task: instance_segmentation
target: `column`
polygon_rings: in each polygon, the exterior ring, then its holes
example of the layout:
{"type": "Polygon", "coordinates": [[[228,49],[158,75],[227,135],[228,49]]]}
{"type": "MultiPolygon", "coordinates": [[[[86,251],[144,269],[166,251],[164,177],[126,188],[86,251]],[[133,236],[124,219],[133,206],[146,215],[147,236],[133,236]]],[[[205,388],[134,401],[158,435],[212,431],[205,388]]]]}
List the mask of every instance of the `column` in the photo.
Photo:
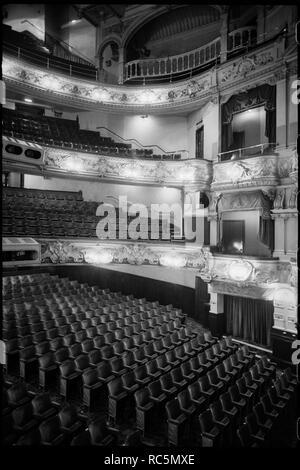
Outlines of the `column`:
{"type": "Polygon", "coordinates": [[[285,254],[285,220],[283,215],[278,213],[272,215],[272,219],[274,220],[274,251],[273,256],[276,257],[282,258],[285,254]]]}
{"type": "Polygon", "coordinates": [[[227,9],[220,15],[221,19],[221,27],[220,32],[221,40],[221,44],[220,59],[221,63],[226,62],[227,58],[228,42],[228,11],[227,9]]]}
{"type": "Polygon", "coordinates": [[[216,292],[213,292],[213,288],[211,284],[208,287],[208,291],[210,295],[210,309],[208,317],[208,322],[209,328],[213,336],[221,336],[225,331],[224,303],[224,295],[216,292]]]}
{"type": "Polygon", "coordinates": [[[257,44],[264,42],[265,38],[265,7],[262,5],[258,5],[257,8],[257,44]]]}
{"type": "Polygon", "coordinates": [[[200,198],[200,191],[193,189],[184,189],[183,192],[183,203],[184,235],[188,236],[191,231],[195,231],[195,238],[193,242],[191,239],[186,240],[186,243],[192,243],[200,246],[204,245],[204,218],[207,211],[208,210],[200,208],[199,200],[200,198]]]}
{"type": "Polygon", "coordinates": [[[288,137],[287,132],[288,134],[287,123],[287,82],[286,77],[276,83],[276,140],[279,147],[286,147],[288,142],[288,137]]]}
{"type": "Polygon", "coordinates": [[[120,84],[120,85],[124,83],[124,49],[125,48],[121,47],[119,49],[119,54],[118,71],[118,84],[120,84]]]}

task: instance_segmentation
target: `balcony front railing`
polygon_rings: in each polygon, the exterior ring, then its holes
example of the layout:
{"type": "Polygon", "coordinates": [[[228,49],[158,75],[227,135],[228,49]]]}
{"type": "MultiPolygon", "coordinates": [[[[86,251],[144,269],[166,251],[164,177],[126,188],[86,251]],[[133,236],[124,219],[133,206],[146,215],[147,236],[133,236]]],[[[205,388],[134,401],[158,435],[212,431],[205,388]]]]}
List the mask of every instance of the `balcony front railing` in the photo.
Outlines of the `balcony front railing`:
{"type": "Polygon", "coordinates": [[[221,162],[233,160],[239,160],[244,158],[248,158],[252,156],[256,156],[268,154],[273,153],[277,144],[275,143],[262,143],[256,145],[245,147],[235,149],[224,152],[218,153],[218,162],[221,162]]]}
{"type": "MultiPolygon", "coordinates": [[[[124,73],[126,81],[134,80],[134,81],[151,79],[151,81],[167,77],[172,78],[185,78],[190,77],[196,74],[206,65],[214,61],[218,63],[221,52],[221,38],[219,37],[209,43],[191,51],[173,56],[161,58],[137,60],[131,61],[125,64],[125,69],[124,73]]],[[[228,46],[225,52],[229,54],[245,47],[251,47],[256,44],[256,27],[244,27],[228,33],[228,46]]]]}

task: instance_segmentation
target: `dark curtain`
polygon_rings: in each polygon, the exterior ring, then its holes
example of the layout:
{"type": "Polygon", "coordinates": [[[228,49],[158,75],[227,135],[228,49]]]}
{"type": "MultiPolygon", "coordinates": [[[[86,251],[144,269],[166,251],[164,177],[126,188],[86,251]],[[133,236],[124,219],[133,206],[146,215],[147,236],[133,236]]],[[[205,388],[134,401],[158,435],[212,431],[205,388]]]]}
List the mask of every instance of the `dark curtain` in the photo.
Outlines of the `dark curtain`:
{"type": "Polygon", "coordinates": [[[226,320],[226,332],[233,336],[259,345],[270,346],[271,342],[270,336],[273,323],[273,305],[271,301],[266,301],[248,298],[244,298],[224,295],[224,308],[226,320]]]}
{"type": "Polygon", "coordinates": [[[268,218],[264,218],[260,215],[259,226],[259,238],[262,243],[269,247],[272,252],[274,249],[274,222],[272,219],[268,218]]]}
{"type": "Polygon", "coordinates": [[[231,125],[233,114],[247,109],[254,106],[264,105],[266,113],[265,130],[265,134],[271,144],[276,142],[276,86],[267,85],[262,85],[245,93],[241,93],[230,98],[228,102],[222,105],[222,151],[228,150],[232,144],[233,140],[232,135],[232,125],[231,125]]]}

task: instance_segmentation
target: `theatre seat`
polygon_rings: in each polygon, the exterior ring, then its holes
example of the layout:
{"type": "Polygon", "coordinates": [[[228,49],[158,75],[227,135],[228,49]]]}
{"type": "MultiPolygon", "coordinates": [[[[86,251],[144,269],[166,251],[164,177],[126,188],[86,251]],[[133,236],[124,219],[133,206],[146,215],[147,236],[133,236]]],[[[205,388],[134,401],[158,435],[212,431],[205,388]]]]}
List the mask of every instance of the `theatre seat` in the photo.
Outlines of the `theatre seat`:
{"type": "Polygon", "coordinates": [[[213,421],[212,415],[210,410],[207,410],[199,415],[199,421],[201,430],[202,444],[203,447],[220,447],[222,442],[220,429],[217,427],[213,421]]]}
{"type": "Polygon", "coordinates": [[[188,416],[180,409],[179,403],[177,399],[173,399],[166,403],[166,408],[168,428],[168,444],[176,446],[180,445],[186,437],[188,416]]]}
{"type": "Polygon", "coordinates": [[[75,407],[70,404],[66,404],[59,412],[58,415],[60,423],[61,430],[70,440],[77,434],[84,429],[85,425],[82,421],[79,420],[75,407]]]}
{"type": "Polygon", "coordinates": [[[18,433],[23,434],[29,431],[38,426],[38,420],[34,417],[32,404],[33,403],[29,402],[25,404],[14,409],[12,412],[14,430],[18,433]]]}
{"type": "Polygon", "coordinates": [[[39,421],[42,421],[56,414],[57,412],[57,408],[53,406],[52,402],[51,402],[49,393],[47,392],[45,393],[39,394],[35,396],[32,400],[33,414],[35,418],[39,421]]]}
{"type": "Polygon", "coordinates": [[[136,405],[136,425],[137,429],[141,431],[143,436],[149,432],[151,428],[152,422],[151,418],[153,415],[154,404],[151,400],[149,391],[147,387],[145,387],[138,390],[134,393],[134,397],[136,405]]]}
{"type": "Polygon", "coordinates": [[[91,445],[96,446],[111,446],[116,445],[116,438],[111,434],[109,432],[106,425],[105,421],[101,420],[95,420],[97,421],[92,421],[88,426],[89,433],[90,435],[91,445]]]}
{"type": "Polygon", "coordinates": [[[107,383],[108,389],[108,400],[109,398],[108,407],[108,411],[109,423],[115,426],[119,420],[124,411],[124,405],[127,399],[128,393],[124,390],[121,378],[118,377],[111,381],[107,383]]]}
{"type": "Polygon", "coordinates": [[[8,404],[13,408],[23,405],[27,403],[31,400],[31,398],[28,393],[26,385],[23,383],[19,382],[19,383],[13,385],[7,389],[7,392],[8,404]]]}
{"type": "Polygon", "coordinates": [[[168,373],[161,376],[159,380],[160,380],[162,391],[166,394],[169,399],[171,399],[176,395],[178,391],[176,386],[174,385],[172,377],[170,372],[168,372],[168,373]]]}
{"type": "Polygon", "coordinates": [[[98,377],[98,373],[97,369],[90,369],[82,373],[83,389],[83,401],[86,406],[90,408],[98,401],[97,398],[100,399],[101,397],[101,389],[103,386],[103,382],[100,381],[98,377]]]}
{"type": "Polygon", "coordinates": [[[264,439],[259,437],[252,434],[250,429],[249,424],[245,423],[238,429],[237,430],[237,434],[241,447],[249,448],[254,447],[254,448],[261,447],[264,442],[264,439]]]}
{"type": "Polygon", "coordinates": [[[59,367],[60,371],[60,394],[67,400],[74,396],[78,394],[80,382],[81,374],[76,368],[75,364],[73,360],[70,359],[66,361],[59,367]]]}
{"type": "Polygon", "coordinates": [[[63,446],[66,442],[66,437],[61,430],[59,416],[55,416],[45,421],[40,424],[39,429],[41,436],[41,444],[48,446],[63,446]]]}

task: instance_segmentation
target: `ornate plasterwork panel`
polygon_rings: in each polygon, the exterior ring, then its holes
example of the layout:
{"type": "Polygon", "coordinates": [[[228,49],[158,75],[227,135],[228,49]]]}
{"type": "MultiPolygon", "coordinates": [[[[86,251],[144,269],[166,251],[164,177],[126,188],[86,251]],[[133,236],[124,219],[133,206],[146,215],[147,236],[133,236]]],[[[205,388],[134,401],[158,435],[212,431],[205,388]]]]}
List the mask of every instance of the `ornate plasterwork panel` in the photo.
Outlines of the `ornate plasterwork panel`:
{"type": "Polygon", "coordinates": [[[211,69],[192,79],[164,85],[131,87],[127,86],[115,86],[92,81],[82,80],[40,68],[19,59],[3,56],[2,71],[5,82],[15,89],[27,89],[50,100],[63,102],[70,105],[74,105],[88,109],[102,109],[132,111],[146,110],[153,111],[183,108],[192,108],[195,103],[216,102],[218,98],[218,92],[229,94],[256,84],[270,80],[274,81],[274,73],[277,73],[275,81],[281,79],[278,67],[285,66],[282,59],[284,51],[282,42],[278,42],[262,48],[254,53],[247,54],[236,60],[232,60],[211,69]]]}
{"type": "Polygon", "coordinates": [[[211,179],[211,162],[203,160],[188,160],[161,162],[162,161],[145,161],[95,155],[61,149],[45,148],[44,170],[63,172],[70,176],[75,174],[83,176],[99,177],[105,179],[123,180],[127,182],[157,184],[171,184],[177,186],[184,186],[187,184],[195,183],[204,188],[209,186],[211,179]]]}
{"type": "Polygon", "coordinates": [[[218,190],[262,186],[275,186],[278,181],[278,171],[277,167],[278,157],[274,155],[263,156],[263,155],[258,157],[252,157],[247,159],[222,162],[214,164],[213,173],[212,190],[218,190]]]}
{"type": "Polygon", "coordinates": [[[190,248],[183,246],[160,245],[140,243],[134,243],[88,242],[57,240],[46,240],[40,239],[41,247],[41,255],[42,263],[65,264],[65,263],[103,264],[153,265],[176,268],[203,269],[205,265],[207,257],[206,253],[200,247],[196,248],[190,248]]]}
{"type": "Polygon", "coordinates": [[[12,84],[31,87],[33,92],[35,90],[46,93],[51,100],[51,96],[65,100],[74,105],[75,103],[79,105],[85,103],[98,108],[108,106],[110,110],[115,107],[127,110],[132,109],[136,111],[145,109],[173,107],[189,103],[193,100],[203,99],[211,94],[214,83],[215,72],[212,70],[203,74],[199,77],[176,84],[148,87],[133,87],[105,85],[98,82],[86,81],[44,70],[22,61],[8,57],[4,57],[2,67],[3,76],[7,82],[12,84]]]}

